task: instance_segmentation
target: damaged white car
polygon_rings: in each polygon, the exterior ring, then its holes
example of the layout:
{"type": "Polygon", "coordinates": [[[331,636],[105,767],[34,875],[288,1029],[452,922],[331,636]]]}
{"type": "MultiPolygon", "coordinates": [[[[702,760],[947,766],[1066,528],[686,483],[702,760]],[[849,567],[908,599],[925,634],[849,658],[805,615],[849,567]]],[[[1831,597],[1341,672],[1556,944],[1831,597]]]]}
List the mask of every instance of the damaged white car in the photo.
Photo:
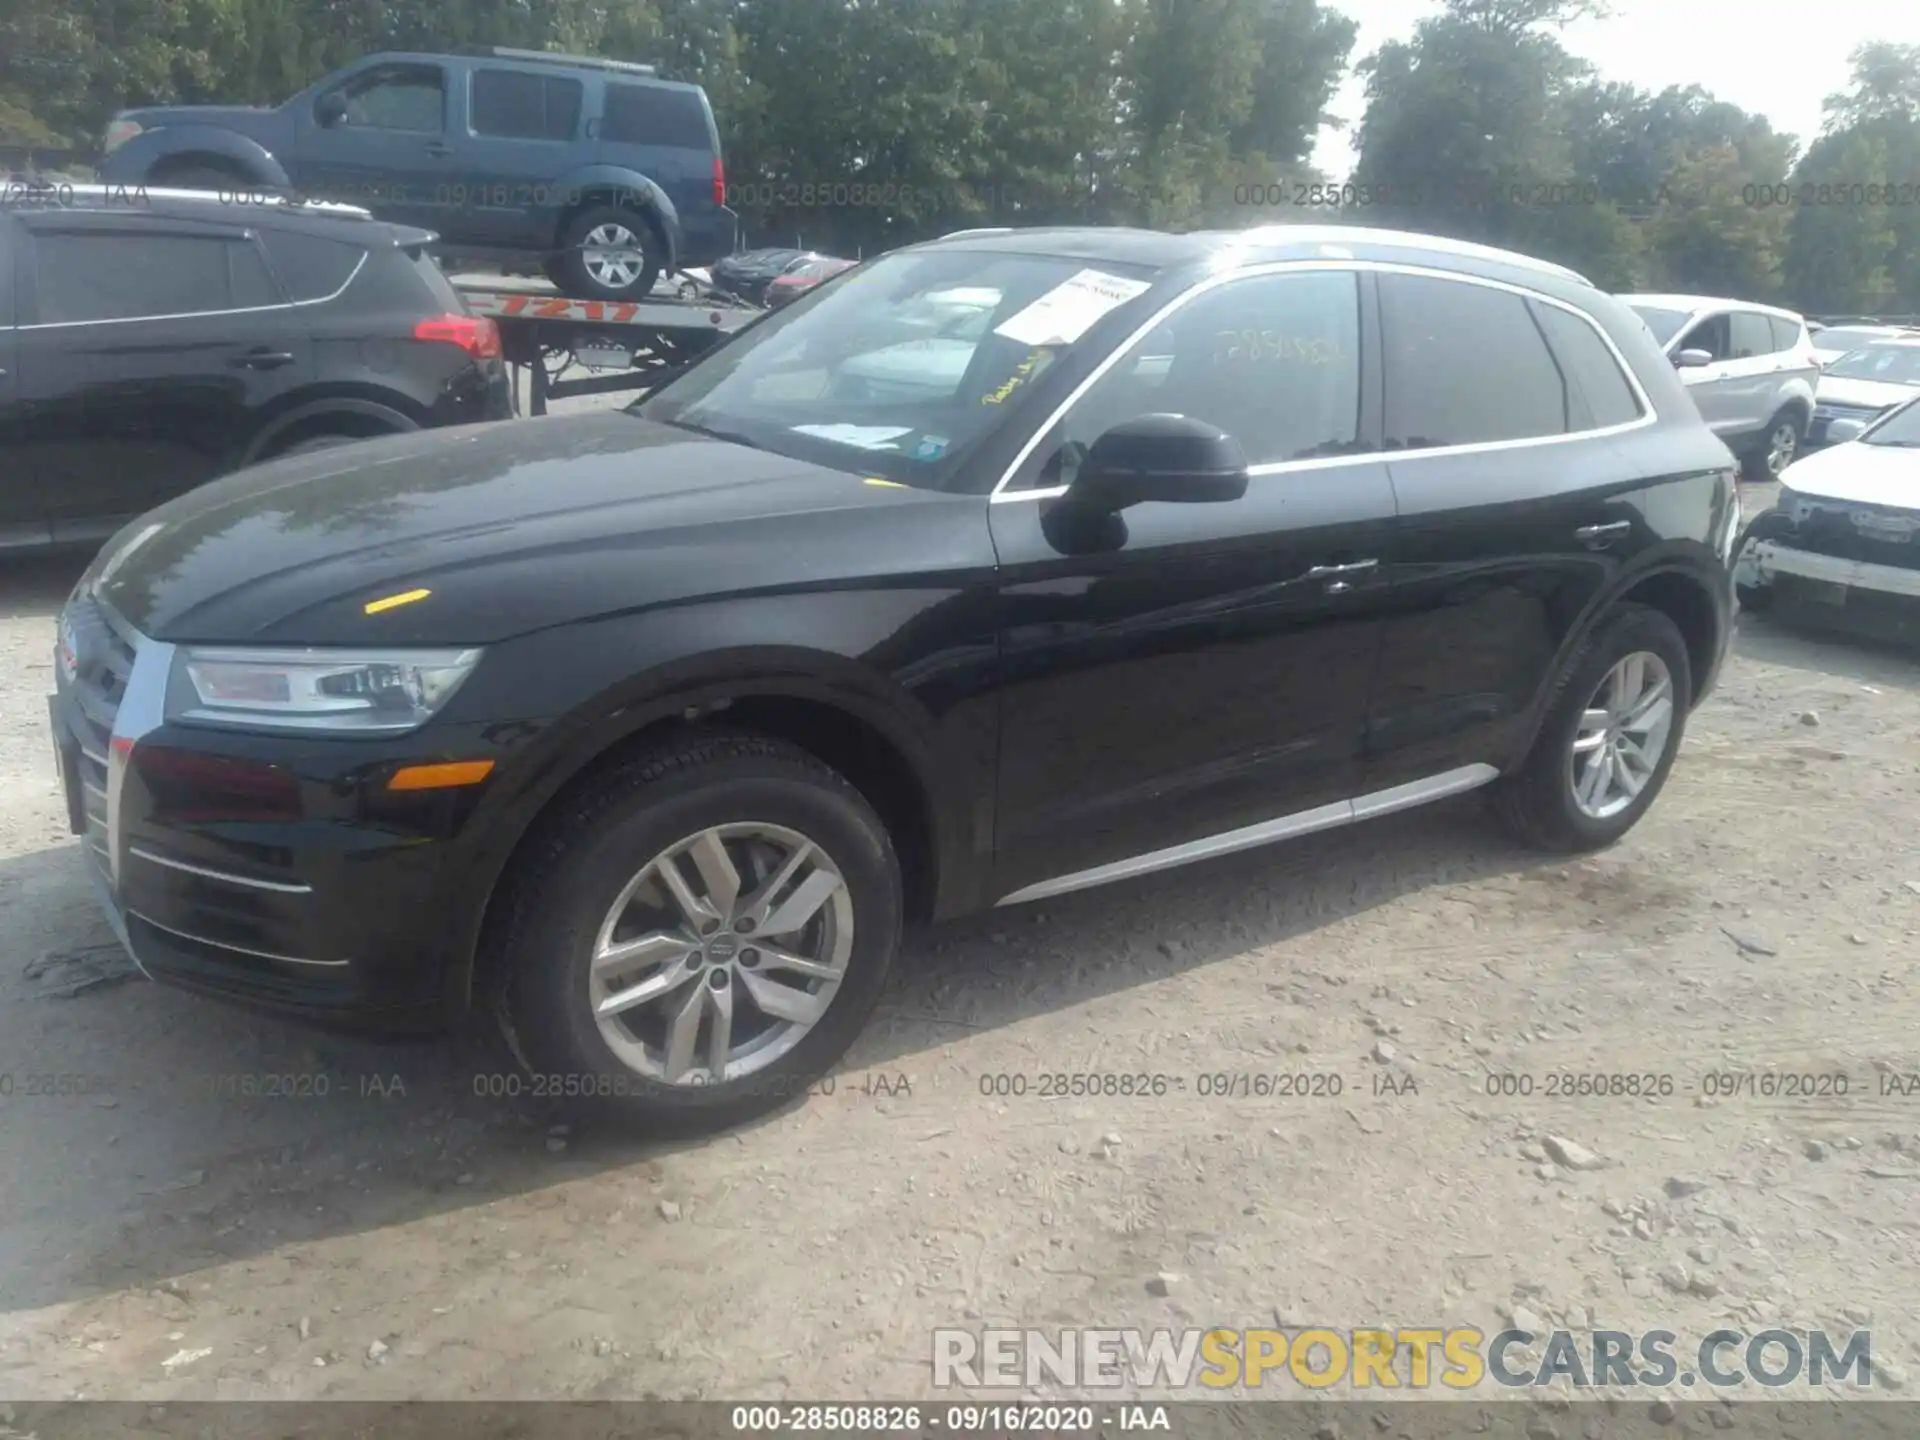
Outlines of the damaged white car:
{"type": "Polygon", "coordinates": [[[1823,618],[1893,639],[1920,640],[1920,398],[1875,420],[1854,436],[1798,462],[1785,473],[1776,507],[1755,518],[1739,545],[1733,581],[1743,610],[1754,612],[1788,603],[1805,618],[1823,618]]]}

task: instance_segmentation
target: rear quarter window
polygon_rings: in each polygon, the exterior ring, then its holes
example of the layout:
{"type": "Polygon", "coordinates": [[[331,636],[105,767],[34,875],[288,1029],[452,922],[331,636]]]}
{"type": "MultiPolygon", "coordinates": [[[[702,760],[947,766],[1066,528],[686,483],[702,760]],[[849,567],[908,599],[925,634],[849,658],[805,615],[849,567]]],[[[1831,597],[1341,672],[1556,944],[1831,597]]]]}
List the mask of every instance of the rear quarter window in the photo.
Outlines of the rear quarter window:
{"type": "Polygon", "coordinates": [[[263,230],[261,234],[274,267],[291,299],[302,302],[321,299],[336,293],[347,283],[366,253],[363,247],[339,240],[287,230],[263,230]]]}
{"type": "Polygon", "coordinates": [[[706,109],[697,91],[616,82],[607,84],[602,118],[597,137],[608,142],[709,151],[714,147],[706,109]]]}
{"type": "Polygon", "coordinates": [[[1572,428],[1577,431],[1626,424],[1641,417],[1643,409],[1617,359],[1592,323],[1560,307],[1540,301],[1528,301],[1569,386],[1572,428]]]}
{"type": "Polygon", "coordinates": [[[1773,333],[1775,349],[1781,351],[1793,349],[1800,343],[1802,327],[1794,321],[1778,317],[1768,317],[1770,327],[1773,333]]]}

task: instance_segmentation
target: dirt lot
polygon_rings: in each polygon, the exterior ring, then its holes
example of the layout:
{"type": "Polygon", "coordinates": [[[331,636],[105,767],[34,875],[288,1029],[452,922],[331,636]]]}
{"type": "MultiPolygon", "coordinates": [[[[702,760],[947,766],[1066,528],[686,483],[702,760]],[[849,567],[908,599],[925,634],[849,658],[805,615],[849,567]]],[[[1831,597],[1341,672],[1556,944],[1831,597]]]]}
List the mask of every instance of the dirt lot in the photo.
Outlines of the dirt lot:
{"type": "Polygon", "coordinates": [[[1870,1325],[1890,1384],[1920,1372],[1920,1100],[1881,1095],[1880,1072],[1920,1073],[1920,662],[1895,652],[1750,622],[1652,817],[1612,853],[1547,864],[1505,842],[1473,801],[947,927],[912,943],[890,998],[833,1089],[743,1132],[681,1148],[644,1147],[613,1134],[550,1134],[548,1115],[474,1093],[501,1064],[483,1035],[396,1050],[325,1038],[130,980],[58,995],[83,970],[41,960],[109,944],[62,822],[45,734],[52,618],[76,567],[13,564],[0,585],[0,1066],[13,1090],[0,1104],[0,1395],[15,1398],[930,1397],[930,1329],[942,1325],[1491,1325],[1516,1307],[1549,1322],[1679,1330],[1870,1325]],[[1677,1093],[1662,1100],[1489,1096],[1486,1076],[1564,1071],[1672,1074],[1677,1093]],[[1162,1073],[1181,1082],[1158,1099],[987,1097],[982,1083],[1060,1072],[1162,1073]],[[1849,1076],[1846,1098],[1706,1098],[1704,1074],[1769,1069],[1849,1076]],[[1307,1071],[1341,1076],[1338,1098],[1213,1097],[1206,1076],[1307,1071]],[[225,1093],[220,1076],[327,1075],[326,1098],[260,1099],[225,1093]],[[1552,1164],[1550,1134],[1593,1152],[1598,1169],[1552,1164]],[[75,1076],[94,1094],[26,1094],[45,1075],[75,1076]]]}

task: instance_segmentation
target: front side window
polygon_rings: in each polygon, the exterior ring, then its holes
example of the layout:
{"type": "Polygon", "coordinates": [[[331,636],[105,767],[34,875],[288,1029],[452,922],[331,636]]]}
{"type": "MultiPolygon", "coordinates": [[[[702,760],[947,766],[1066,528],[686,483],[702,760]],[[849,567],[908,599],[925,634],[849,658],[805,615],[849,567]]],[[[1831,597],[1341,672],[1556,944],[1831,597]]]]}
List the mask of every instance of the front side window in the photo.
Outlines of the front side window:
{"type": "Polygon", "coordinates": [[[35,246],[35,300],[40,324],[109,321],[227,311],[282,303],[257,249],[245,239],[129,232],[39,233],[35,246]]]}
{"type": "Polygon", "coordinates": [[[1241,278],[1202,292],[1143,337],[1078,400],[1016,481],[1017,488],[1048,488],[1070,484],[1094,442],[1116,425],[1150,414],[1179,414],[1210,423],[1237,440],[1251,466],[1351,454],[1358,449],[1360,380],[1358,279],[1351,271],[1308,271],[1241,278]]]}
{"type": "Polygon", "coordinates": [[[1673,348],[1675,352],[1691,349],[1703,350],[1717,363],[1732,358],[1729,317],[1723,313],[1704,318],[1692,327],[1673,348]]]}
{"type": "Polygon", "coordinates": [[[347,109],[342,124],[356,128],[437,134],[444,128],[444,76],[440,67],[410,64],[380,67],[348,82],[343,92],[347,109]]]}
{"type": "Polygon", "coordinates": [[[576,80],[503,69],[478,69],[472,75],[470,93],[471,128],[474,134],[504,138],[558,141],[571,140],[581,111],[583,86],[576,80]]]}
{"type": "Polygon", "coordinates": [[[1657,343],[1663,346],[1675,336],[1690,316],[1688,311],[1648,305],[1635,305],[1631,307],[1645,324],[1657,343]]]}
{"type": "Polygon", "coordinates": [[[958,249],[891,254],[857,268],[751,327],[684,376],[634,408],[634,414],[868,476],[940,489],[982,439],[1022,416],[1038,380],[1106,319],[1136,301],[1151,286],[1152,272],[1131,266],[1006,251],[958,249]]]}
{"type": "Polygon", "coordinates": [[[1734,312],[1730,319],[1732,359],[1751,359],[1773,353],[1775,346],[1768,316],[1755,312],[1734,312]]]}
{"type": "Polygon", "coordinates": [[[1526,300],[1513,292],[1458,280],[1391,274],[1380,275],[1385,395],[1385,436],[1390,449],[1423,449],[1545,437],[1568,433],[1574,419],[1568,384],[1526,300]]]}
{"type": "Polygon", "coordinates": [[[1896,384],[1920,386],[1920,344],[1876,344],[1853,351],[1836,360],[1825,369],[1825,374],[1834,378],[1872,380],[1896,384]]]}

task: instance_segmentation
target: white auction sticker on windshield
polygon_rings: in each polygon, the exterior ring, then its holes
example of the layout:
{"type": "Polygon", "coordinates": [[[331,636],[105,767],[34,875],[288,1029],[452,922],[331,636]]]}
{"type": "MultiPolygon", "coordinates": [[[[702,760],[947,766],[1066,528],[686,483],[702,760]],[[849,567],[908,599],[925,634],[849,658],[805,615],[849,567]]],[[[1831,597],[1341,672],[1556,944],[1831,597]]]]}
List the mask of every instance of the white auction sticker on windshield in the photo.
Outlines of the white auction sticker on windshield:
{"type": "Polygon", "coordinates": [[[1150,288],[1149,283],[1085,268],[997,327],[994,334],[1034,347],[1064,346],[1074,343],[1104,315],[1150,288]]]}
{"type": "Polygon", "coordinates": [[[792,427],[795,433],[863,449],[889,449],[892,442],[911,432],[911,426],[862,426],[842,423],[805,425],[792,427]]]}

